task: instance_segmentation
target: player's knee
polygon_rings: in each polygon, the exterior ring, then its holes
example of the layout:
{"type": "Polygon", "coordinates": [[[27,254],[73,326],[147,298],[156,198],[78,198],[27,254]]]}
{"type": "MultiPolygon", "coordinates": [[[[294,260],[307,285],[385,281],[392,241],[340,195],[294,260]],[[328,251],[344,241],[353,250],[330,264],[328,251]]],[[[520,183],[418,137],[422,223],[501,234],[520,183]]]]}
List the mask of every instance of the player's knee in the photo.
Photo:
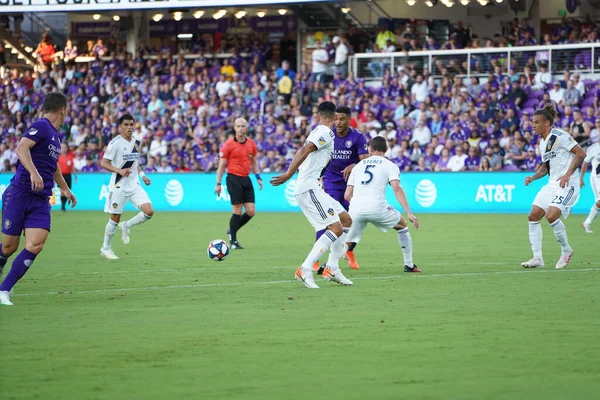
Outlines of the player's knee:
{"type": "Polygon", "coordinates": [[[600,208],[600,200],[595,203],[596,208],[600,208]]]}
{"type": "Polygon", "coordinates": [[[233,214],[241,215],[242,211],[242,205],[234,205],[232,206],[233,214]]]}
{"type": "Polygon", "coordinates": [[[38,254],[42,251],[44,246],[44,242],[40,241],[34,241],[30,243],[29,243],[26,245],[26,249],[32,253],[37,254],[38,254]]]}
{"type": "Polygon", "coordinates": [[[352,220],[351,216],[347,213],[345,212],[340,214],[340,221],[343,227],[350,227],[352,224],[352,220]]]}
{"type": "Polygon", "coordinates": [[[8,258],[9,257],[17,251],[19,243],[13,243],[9,242],[7,243],[3,243],[2,246],[2,252],[4,256],[8,258]]]}
{"type": "Polygon", "coordinates": [[[341,236],[343,232],[343,228],[342,224],[339,222],[329,226],[328,229],[338,237],[340,237],[341,236]]]}
{"type": "Polygon", "coordinates": [[[251,209],[246,209],[246,214],[250,217],[254,217],[256,213],[256,210],[253,208],[249,208],[251,209]]]}
{"type": "Polygon", "coordinates": [[[142,212],[148,217],[152,217],[154,214],[154,210],[151,204],[146,204],[142,206],[142,212]]]}

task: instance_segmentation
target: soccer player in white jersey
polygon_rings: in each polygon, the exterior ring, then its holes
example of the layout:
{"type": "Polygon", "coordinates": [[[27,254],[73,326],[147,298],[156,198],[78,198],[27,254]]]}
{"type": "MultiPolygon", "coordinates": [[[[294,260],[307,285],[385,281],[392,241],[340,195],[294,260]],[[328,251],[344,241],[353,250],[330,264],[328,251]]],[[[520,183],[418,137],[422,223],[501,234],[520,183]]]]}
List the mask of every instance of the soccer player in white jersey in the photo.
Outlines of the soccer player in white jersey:
{"type": "MultiPolygon", "coordinates": [[[[351,225],[351,218],[341,205],[325,192],[320,185],[319,180],[322,171],[330,161],[333,153],[334,135],[332,129],[335,122],[336,107],[334,103],[327,101],[320,104],[318,108],[319,124],[308,136],[304,145],[295,155],[288,169],[285,173],[271,179],[271,185],[276,186],[281,185],[290,179],[298,169],[299,173],[295,185],[295,197],[303,212],[316,231],[327,229],[323,235],[315,242],[309,255],[295,273],[295,278],[301,282],[308,288],[318,288],[314,280],[312,267],[329,249],[339,259],[346,250],[345,239],[347,235],[347,228],[342,227],[351,225]]],[[[323,270],[323,277],[327,280],[349,286],[353,283],[346,278],[338,267],[334,267],[323,270]]]]}
{"type": "Polygon", "coordinates": [[[100,251],[102,256],[111,260],[118,259],[111,247],[112,239],[118,226],[122,229],[122,241],[127,245],[130,240],[129,236],[130,230],[133,226],[146,222],[153,216],[154,212],[151,202],[146,192],[140,184],[138,176],[142,178],[147,187],[151,182],[141,169],[138,162],[140,155],[140,140],[133,137],[134,119],[130,114],[123,114],[118,121],[118,129],[119,135],[112,139],[108,146],[101,162],[101,167],[108,171],[112,172],[109,189],[109,195],[106,201],[105,212],[110,214],[110,218],[106,226],[103,245],[100,251]],[[122,223],[120,221],[123,210],[128,201],[141,211],[132,218],[122,223]]]}
{"type": "Polygon", "coordinates": [[[578,168],[585,157],[585,152],[569,134],[564,131],[551,127],[557,114],[553,105],[549,104],[534,113],[533,122],[533,130],[542,137],[539,147],[543,163],[533,176],[525,177],[526,186],[548,174],[550,179],[547,184],[541,188],[534,200],[528,217],[529,221],[529,237],[533,254],[533,258],[521,264],[524,268],[539,268],[544,266],[542,254],[542,229],[539,221],[545,216],[553,230],[555,236],[561,247],[561,255],[555,267],[560,270],[568,265],[573,254],[573,250],[569,245],[565,226],[561,220],[561,216],[568,217],[571,207],[578,198],[580,190],[578,168]]]}
{"type": "Polygon", "coordinates": [[[582,224],[586,233],[593,233],[591,226],[592,222],[600,212],[600,143],[596,143],[587,148],[586,156],[581,167],[580,178],[580,187],[584,187],[584,175],[590,163],[592,167],[590,174],[590,182],[595,198],[595,204],[591,207],[589,215],[582,224]]]}
{"type": "MultiPolygon", "coordinates": [[[[383,232],[393,229],[398,232],[398,239],[404,259],[404,272],[414,273],[421,272],[413,262],[412,247],[412,239],[406,223],[400,212],[386,202],[386,189],[388,185],[392,187],[395,197],[407,214],[408,218],[418,230],[419,224],[417,217],[412,214],[404,191],[400,183],[400,171],[398,167],[384,156],[388,149],[385,138],[379,136],[372,139],[369,147],[370,157],[359,162],[353,169],[348,180],[345,196],[346,200],[350,202],[350,215],[352,219],[352,225],[348,233],[347,242],[352,243],[359,243],[366,227],[370,223],[383,232]]],[[[334,259],[332,252],[327,263],[328,268],[338,265],[339,259],[334,259]]]]}

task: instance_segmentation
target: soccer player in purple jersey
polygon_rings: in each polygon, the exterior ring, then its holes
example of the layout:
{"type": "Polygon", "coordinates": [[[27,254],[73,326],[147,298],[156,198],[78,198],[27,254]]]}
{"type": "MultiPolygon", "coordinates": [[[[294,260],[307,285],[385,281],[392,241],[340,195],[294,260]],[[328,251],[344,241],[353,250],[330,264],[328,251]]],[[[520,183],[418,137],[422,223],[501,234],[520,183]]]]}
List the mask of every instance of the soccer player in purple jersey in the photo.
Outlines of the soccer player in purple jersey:
{"type": "Polygon", "coordinates": [[[24,276],[42,249],[50,231],[51,223],[51,206],[49,200],[56,182],[60,188],[63,196],[67,197],[72,206],[76,206],[76,199],[64,179],[58,166],[58,160],[61,150],[61,134],[58,130],[65,120],[68,106],[66,97],[59,93],[50,93],[45,97],[42,107],[43,117],[30,126],[19,143],[16,151],[19,158],[15,174],[2,196],[2,243],[0,247],[0,274],[11,255],[18,250],[21,234],[25,232],[25,247],[15,259],[9,272],[0,286],[0,305],[11,305],[9,294],[14,285],[24,276]]]}
{"type": "MultiPolygon", "coordinates": [[[[354,166],[363,159],[368,157],[368,148],[366,139],[364,135],[355,129],[350,127],[351,111],[349,107],[342,106],[337,108],[336,113],[336,126],[334,130],[335,135],[334,142],[334,151],[330,162],[324,171],[322,179],[324,191],[341,204],[347,212],[349,204],[344,197],[347,180],[354,166]]],[[[353,269],[358,269],[359,265],[356,261],[353,250],[356,245],[355,243],[350,243],[346,255],[349,265],[353,269]]],[[[323,234],[324,230],[316,232],[316,240],[323,234]]],[[[319,266],[317,262],[313,267],[314,270],[319,270],[319,266]]]]}

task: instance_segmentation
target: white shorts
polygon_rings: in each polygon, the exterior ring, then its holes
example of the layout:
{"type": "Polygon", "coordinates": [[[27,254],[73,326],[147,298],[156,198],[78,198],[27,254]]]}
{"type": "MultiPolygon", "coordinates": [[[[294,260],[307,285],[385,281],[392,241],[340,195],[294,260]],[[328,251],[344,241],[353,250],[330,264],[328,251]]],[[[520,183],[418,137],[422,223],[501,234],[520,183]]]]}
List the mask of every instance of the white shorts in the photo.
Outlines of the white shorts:
{"type": "Polygon", "coordinates": [[[593,191],[595,198],[596,202],[600,201],[600,175],[597,175],[592,172],[590,179],[591,187],[593,191]]]}
{"type": "Polygon", "coordinates": [[[382,232],[386,232],[396,226],[400,222],[402,217],[401,213],[392,206],[387,206],[384,211],[370,214],[356,214],[350,213],[353,221],[346,240],[348,242],[356,243],[360,242],[363,233],[368,224],[371,223],[382,232]]]}
{"type": "Polygon", "coordinates": [[[561,188],[557,182],[551,182],[545,185],[538,193],[532,204],[539,207],[546,211],[550,206],[558,208],[563,212],[568,208],[572,207],[578,200],[580,192],[580,188],[578,179],[572,179],[565,188],[561,188]]]}
{"type": "Polygon", "coordinates": [[[340,221],[339,216],[340,213],[345,211],[341,204],[335,200],[321,189],[315,190],[317,189],[295,195],[296,200],[302,211],[310,223],[315,229],[317,231],[321,230],[332,224],[340,221]]]}
{"type": "Polygon", "coordinates": [[[134,192],[125,194],[122,190],[117,190],[110,192],[105,204],[105,212],[112,214],[121,214],[128,201],[132,203],[135,208],[140,209],[142,205],[151,202],[145,190],[139,185],[134,192]]]}

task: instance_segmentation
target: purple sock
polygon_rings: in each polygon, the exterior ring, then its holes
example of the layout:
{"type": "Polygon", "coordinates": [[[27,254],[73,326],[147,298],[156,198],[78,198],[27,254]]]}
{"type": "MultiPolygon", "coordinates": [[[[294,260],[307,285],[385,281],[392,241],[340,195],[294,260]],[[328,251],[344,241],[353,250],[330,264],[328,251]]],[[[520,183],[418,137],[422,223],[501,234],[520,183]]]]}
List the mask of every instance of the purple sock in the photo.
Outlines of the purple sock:
{"type": "Polygon", "coordinates": [[[327,229],[323,229],[316,232],[316,240],[317,240],[325,233],[327,229]]]}
{"type": "Polygon", "coordinates": [[[9,272],[4,280],[0,286],[0,291],[10,291],[19,280],[24,276],[35,259],[37,255],[25,249],[23,249],[15,259],[9,272]]]}
{"type": "Polygon", "coordinates": [[[2,245],[0,242],[0,267],[4,267],[6,264],[8,260],[8,257],[5,256],[2,249],[2,245]]]}
{"type": "Polygon", "coordinates": [[[353,251],[357,245],[357,243],[353,243],[355,242],[351,243],[350,243],[348,247],[348,251],[353,251]]]}

